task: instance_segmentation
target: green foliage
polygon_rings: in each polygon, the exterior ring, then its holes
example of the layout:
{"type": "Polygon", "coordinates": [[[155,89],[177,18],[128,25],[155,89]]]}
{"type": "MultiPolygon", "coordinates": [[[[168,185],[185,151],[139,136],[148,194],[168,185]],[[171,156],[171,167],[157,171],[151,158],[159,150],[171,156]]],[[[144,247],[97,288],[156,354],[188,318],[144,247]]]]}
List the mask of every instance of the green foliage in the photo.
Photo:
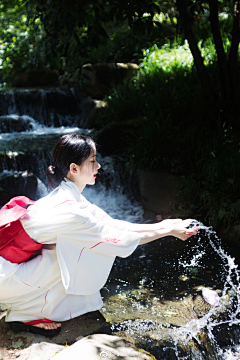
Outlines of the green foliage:
{"type": "Polygon", "coordinates": [[[26,15],[22,14],[23,8],[19,5],[19,1],[5,2],[1,0],[0,3],[0,35],[1,33],[0,42],[0,52],[1,56],[0,61],[0,72],[3,82],[6,81],[12,80],[17,73],[26,69],[26,68],[44,65],[45,55],[40,46],[42,34],[33,30],[26,26],[26,15]]]}
{"type": "Polygon", "coordinates": [[[175,35],[176,24],[171,23],[168,15],[153,18],[161,8],[156,6],[157,2],[151,1],[127,4],[121,3],[120,8],[117,1],[105,3],[101,0],[91,2],[84,0],[78,2],[66,0],[60,2],[56,0],[38,0],[34,1],[0,0],[1,19],[0,30],[1,34],[0,47],[0,74],[4,81],[10,81],[18,73],[28,68],[46,65],[57,69],[62,73],[72,73],[83,64],[89,62],[93,63],[118,61],[123,62],[133,61],[138,62],[144,48],[148,48],[154,43],[163,44],[167,41],[172,41],[175,35]]]}

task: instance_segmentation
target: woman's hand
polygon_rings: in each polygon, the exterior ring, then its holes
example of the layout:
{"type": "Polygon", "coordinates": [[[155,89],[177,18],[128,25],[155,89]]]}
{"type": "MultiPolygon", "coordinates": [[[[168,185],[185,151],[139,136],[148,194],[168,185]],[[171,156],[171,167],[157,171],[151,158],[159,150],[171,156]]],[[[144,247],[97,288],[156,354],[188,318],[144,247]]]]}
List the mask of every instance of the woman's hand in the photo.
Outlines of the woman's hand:
{"type": "Polygon", "coordinates": [[[186,219],[188,220],[181,220],[174,223],[174,222],[168,224],[173,228],[170,231],[171,235],[178,238],[183,241],[187,240],[190,237],[197,234],[198,228],[197,226],[194,226],[190,228],[186,228],[191,224],[192,220],[190,219],[186,219]]]}
{"type": "Polygon", "coordinates": [[[136,232],[141,235],[141,239],[139,245],[142,245],[166,236],[173,236],[183,241],[187,240],[190,237],[197,234],[198,229],[197,225],[190,228],[186,228],[192,223],[192,219],[183,220],[181,219],[166,219],[159,223],[151,224],[129,224],[129,231],[136,232]]]}

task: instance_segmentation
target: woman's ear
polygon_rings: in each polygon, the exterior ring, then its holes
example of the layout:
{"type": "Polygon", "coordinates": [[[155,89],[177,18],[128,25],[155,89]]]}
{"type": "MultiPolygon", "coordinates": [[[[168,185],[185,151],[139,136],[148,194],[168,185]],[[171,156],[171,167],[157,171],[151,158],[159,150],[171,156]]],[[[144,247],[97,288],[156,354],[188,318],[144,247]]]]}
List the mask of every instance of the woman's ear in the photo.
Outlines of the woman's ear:
{"type": "Polygon", "coordinates": [[[78,165],[74,164],[76,163],[71,163],[69,167],[69,169],[70,173],[75,174],[78,172],[78,165]]]}

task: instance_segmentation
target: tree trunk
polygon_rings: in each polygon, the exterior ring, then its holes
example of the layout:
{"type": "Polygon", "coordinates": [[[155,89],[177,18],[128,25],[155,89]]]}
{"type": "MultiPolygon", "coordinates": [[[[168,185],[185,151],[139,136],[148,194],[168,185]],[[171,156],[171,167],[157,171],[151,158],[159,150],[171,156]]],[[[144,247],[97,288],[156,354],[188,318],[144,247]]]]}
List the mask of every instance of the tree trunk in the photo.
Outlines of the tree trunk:
{"type": "Polygon", "coordinates": [[[201,82],[202,88],[206,98],[212,102],[217,96],[211,80],[206,67],[205,67],[201,53],[199,49],[193,32],[191,26],[191,21],[188,15],[186,3],[186,0],[176,0],[177,6],[180,16],[181,21],[184,29],[186,38],[188,41],[191,52],[192,53],[195,65],[201,82]]]}
{"type": "Polygon", "coordinates": [[[224,49],[222,39],[219,28],[218,11],[218,0],[209,0],[210,10],[210,16],[211,28],[215,45],[217,55],[218,59],[219,70],[222,87],[222,93],[225,99],[231,99],[232,97],[232,89],[230,81],[230,74],[229,74],[227,58],[224,49]]]}
{"type": "Polygon", "coordinates": [[[240,14],[239,16],[240,10],[240,0],[236,0],[234,6],[234,18],[232,36],[232,41],[230,50],[228,63],[229,67],[230,79],[232,87],[237,98],[238,98],[239,89],[238,82],[238,76],[237,64],[238,50],[240,39],[240,31],[239,22],[240,14]]]}

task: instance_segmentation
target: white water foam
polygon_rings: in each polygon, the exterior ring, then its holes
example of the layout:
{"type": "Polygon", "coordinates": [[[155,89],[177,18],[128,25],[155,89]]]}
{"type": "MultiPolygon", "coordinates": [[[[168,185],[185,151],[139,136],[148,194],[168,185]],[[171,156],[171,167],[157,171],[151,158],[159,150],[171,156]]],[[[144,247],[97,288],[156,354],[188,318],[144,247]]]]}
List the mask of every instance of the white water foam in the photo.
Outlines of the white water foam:
{"type": "MultiPolygon", "coordinates": [[[[213,231],[211,227],[207,227],[200,223],[194,221],[193,224],[199,226],[200,229],[205,231],[205,235],[208,239],[209,243],[216,254],[225,265],[224,268],[227,273],[224,284],[222,289],[222,293],[219,299],[219,307],[212,306],[209,312],[201,318],[191,320],[185,325],[177,329],[176,346],[176,352],[177,350],[177,344],[179,340],[186,344],[193,338],[199,343],[198,336],[201,330],[207,329],[208,336],[210,341],[217,351],[218,358],[227,359],[236,359],[233,354],[231,348],[224,352],[217,343],[217,342],[213,333],[214,328],[220,327],[223,325],[231,326],[240,324],[240,320],[238,317],[240,308],[239,277],[238,265],[235,264],[235,259],[226,253],[221,245],[221,241],[217,236],[215,231],[213,231]],[[227,318],[224,320],[218,320],[218,315],[222,313],[227,313],[227,318]],[[231,306],[233,301],[229,295],[230,293],[234,294],[235,307],[231,306]],[[215,241],[210,238],[214,237],[215,241]],[[231,311],[227,310],[231,307],[231,311]]],[[[203,251],[197,254],[194,254],[193,258],[188,262],[180,260],[179,263],[185,268],[194,266],[198,266],[198,262],[205,254],[204,248],[203,251]]],[[[202,241],[200,237],[198,241],[202,241]]],[[[234,352],[236,354],[235,349],[234,352]]]]}

